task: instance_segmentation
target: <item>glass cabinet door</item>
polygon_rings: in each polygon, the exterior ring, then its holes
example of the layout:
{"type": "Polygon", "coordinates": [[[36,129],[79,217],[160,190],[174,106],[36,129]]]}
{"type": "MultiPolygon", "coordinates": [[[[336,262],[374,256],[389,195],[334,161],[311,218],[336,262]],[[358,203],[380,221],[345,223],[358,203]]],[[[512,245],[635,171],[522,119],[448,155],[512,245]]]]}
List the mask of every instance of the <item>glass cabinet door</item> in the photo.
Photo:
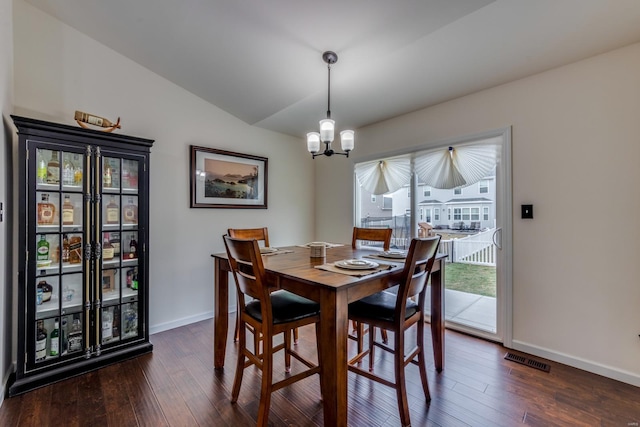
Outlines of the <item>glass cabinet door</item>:
{"type": "Polygon", "coordinates": [[[35,314],[26,318],[33,322],[28,331],[34,350],[27,358],[27,364],[33,367],[64,360],[74,354],[81,355],[87,340],[82,332],[86,317],[84,309],[86,297],[84,285],[86,281],[85,244],[87,237],[84,175],[87,158],[83,152],[64,149],[51,149],[35,146],[35,167],[29,168],[28,182],[35,183],[33,195],[34,207],[29,229],[29,252],[36,255],[29,258],[30,268],[27,299],[28,311],[35,314]]]}
{"type": "Polygon", "coordinates": [[[138,160],[117,157],[109,153],[102,157],[101,166],[101,195],[102,205],[101,209],[102,275],[101,291],[102,306],[100,314],[100,343],[104,348],[126,340],[140,337],[141,333],[138,324],[138,300],[139,278],[138,274],[139,251],[138,242],[139,238],[138,209],[139,203],[138,178],[142,164],[138,160]]]}

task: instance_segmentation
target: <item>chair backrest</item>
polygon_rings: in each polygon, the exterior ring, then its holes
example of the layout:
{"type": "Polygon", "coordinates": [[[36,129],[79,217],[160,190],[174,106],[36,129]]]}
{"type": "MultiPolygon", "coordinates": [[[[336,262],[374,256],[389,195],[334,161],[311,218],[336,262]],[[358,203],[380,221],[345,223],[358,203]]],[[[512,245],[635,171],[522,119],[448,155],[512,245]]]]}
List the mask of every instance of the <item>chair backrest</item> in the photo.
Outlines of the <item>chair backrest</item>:
{"type": "MultiPolygon", "coordinates": [[[[270,290],[267,285],[266,276],[259,247],[256,239],[243,239],[230,237],[225,235],[223,237],[232,273],[235,280],[237,292],[251,297],[260,300],[264,321],[271,319],[271,304],[269,296],[270,290]]],[[[244,298],[238,298],[241,310],[244,310],[244,298]]]]}
{"type": "Polygon", "coordinates": [[[424,310],[425,290],[427,285],[427,281],[434,263],[441,236],[438,235],[433,237],[412,239],[407,256],[398,291],[398,299],[396,305],[396,312],[403,312],[408,298],[419,295],[419,301],[420,311],[424,310]]]}
{"type": "Polygon", "coordinates": [[[265,246],[268,247],[270,246],[269,241],[268,230],[266,226],[262,228],[236,229],[228,228],[228,235],[233,238],[248,239],[255,239],[259,241],[263,241],[265,246]]]}
{"type": "Polygon", "coordinates": [[[354,249],[358,246],[356,244],[358,240],[371,241],[376,241],[383,242],[383,247],[384,251],[389,250],[393,230],[390,228],[367,228],[353,227],[352,246],[354,249]]]}

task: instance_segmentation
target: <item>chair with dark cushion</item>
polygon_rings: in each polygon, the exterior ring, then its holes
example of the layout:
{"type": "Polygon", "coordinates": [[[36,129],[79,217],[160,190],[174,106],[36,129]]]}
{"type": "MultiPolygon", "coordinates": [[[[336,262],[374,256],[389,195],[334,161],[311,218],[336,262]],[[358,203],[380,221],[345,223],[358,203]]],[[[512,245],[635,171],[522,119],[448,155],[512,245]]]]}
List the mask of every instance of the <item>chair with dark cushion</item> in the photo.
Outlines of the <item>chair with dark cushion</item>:
{"type": "Polygon", "coordinates": [[[370,335],[368,349],[362,351],[350,360],[348,370],[385,385],[392,387],[396,390],[401,422],[403,426],[410,426],[410,420],[405,377],[405,366],[410,363],[417,364],[426,401],[431,401],[428,387],[424,343],[425,307],[427,283],[435,258],[440,239],[440,236],[426,238],[414,238],[411,243],[402,275],[398,285],[393,291],[383,291],[349,304],[349,319],[370,325],[371,329],[379,327],[394,332],[393,348],[375,341],[373,331],[370,335]],[[374,350],[375,346],[394,354],[394,363],[395,381],[373,373],[374,350]],[[417,345],[409,351],[405,351],[405,333],[412,325],[417,325],[417,345]],[[369,370],[364,370],[358,365],[367,354],[369,358],[369,370]]]}
{"type": "Polygon", "coordinates": [[[224,241],[232,273],[235,280],[239,304],[240,333],[236,372],[233,385],[231,402],[235,403],[239,395],[244,369],[252,365],[261,370],[262,380],[257,420],[257,426],[267,426],[271,396],[274,391],[315,374],[320,374],[320,366],[312,363],[291,348],[291,332],[295,328],[315,323],[317,350],[320,355],[320,323],[320,308],[318,303],[284,290],[277,290],[267,285],[266,276],[257,240],[241,239],[223,236],[224,241]],[[285,353],[285,371],[290,373],[292,356],[306,366],[303,371],[286,376],[283,380],[273,383],[273,354],[282,349],[285,353]],[[254,334],[262,334],[262,352],[256,349],[253,353],[246,348],[246,325],[250,325],[254,334]],[[284,342],[274,346],[273,337],[284,332],[284,342]],[[245,296],[250,296],[253,300],[245,304],[245,296]]]}
{"type": "MultiPolygon", "coordinates": [[[[359,241],[376,242],[382,242],[383,250],[389,250],[393,230],[390,228],[368,228],[354,227],[352,235],[352,248],[356,249],[359,241]]],[[[368,332],[363,325],[356,322],[352,322],[353,331],[355,335],[350,335],[350,338],[357,340],[358,344],[358,352],[362,351],[363,341],[364,335],[368,332]]],[[[387,334],[383,329],[382,334],[383,342],[387,343],[387,334]]]]}

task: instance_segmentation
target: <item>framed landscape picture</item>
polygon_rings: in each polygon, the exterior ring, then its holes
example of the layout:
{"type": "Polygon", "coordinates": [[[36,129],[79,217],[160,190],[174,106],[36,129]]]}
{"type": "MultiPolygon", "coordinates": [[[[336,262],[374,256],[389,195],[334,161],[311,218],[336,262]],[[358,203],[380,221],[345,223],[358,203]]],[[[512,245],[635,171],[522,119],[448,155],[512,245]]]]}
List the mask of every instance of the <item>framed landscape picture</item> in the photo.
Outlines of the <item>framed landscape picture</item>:
{"type": "Polygon", "coordinates": [[[191,146],[190,166],[191,208],[252,208],[267,209],[267,170],[268,162],[267,158],[204,147],[191,146]]]}

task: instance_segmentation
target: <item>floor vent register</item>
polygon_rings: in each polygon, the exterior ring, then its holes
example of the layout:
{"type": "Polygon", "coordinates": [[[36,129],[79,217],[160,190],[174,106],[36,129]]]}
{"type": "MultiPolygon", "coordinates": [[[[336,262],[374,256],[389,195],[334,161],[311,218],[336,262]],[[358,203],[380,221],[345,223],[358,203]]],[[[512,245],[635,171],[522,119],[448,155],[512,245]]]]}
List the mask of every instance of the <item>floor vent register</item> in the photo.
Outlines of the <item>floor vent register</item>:
{"type": "Polygon", "coordinates": [[[504,357],[504,359],[511,361],[531,367],[545,372],[550,372],[550,366],[546,363],[530,358],[520,355],[509,352],[507,352],[504,357]]]}

